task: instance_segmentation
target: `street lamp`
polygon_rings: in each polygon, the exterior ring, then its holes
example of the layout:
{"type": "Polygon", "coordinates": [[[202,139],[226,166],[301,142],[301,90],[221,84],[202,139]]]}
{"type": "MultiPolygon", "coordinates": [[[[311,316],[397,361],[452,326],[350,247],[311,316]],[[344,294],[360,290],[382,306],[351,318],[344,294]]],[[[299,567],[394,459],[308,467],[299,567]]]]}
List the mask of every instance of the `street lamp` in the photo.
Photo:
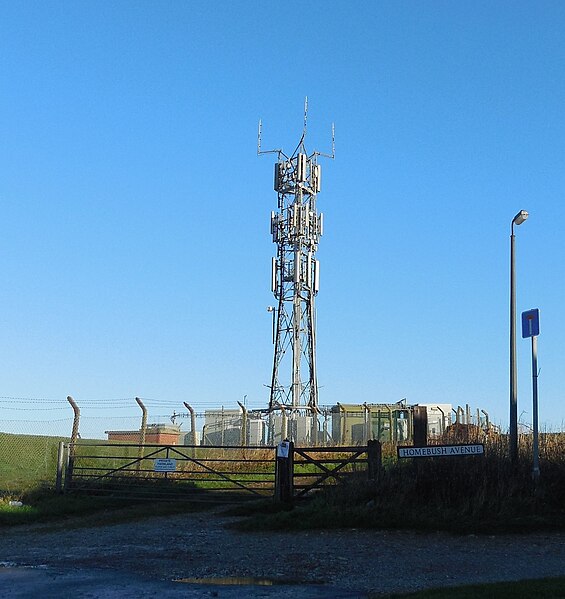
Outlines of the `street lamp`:
{"type": "Polygon", "coordinates": [[[516,356],[516,288],[515,265],[515,244],[514,225],[521,225],[529,216],[527,211],[521,210],[513,219],[511,225],[510,248],[510,356],[510,457],[512,462],[516,462],[518,455],[518,437],[517,414],[517,379],[516,356]]]}

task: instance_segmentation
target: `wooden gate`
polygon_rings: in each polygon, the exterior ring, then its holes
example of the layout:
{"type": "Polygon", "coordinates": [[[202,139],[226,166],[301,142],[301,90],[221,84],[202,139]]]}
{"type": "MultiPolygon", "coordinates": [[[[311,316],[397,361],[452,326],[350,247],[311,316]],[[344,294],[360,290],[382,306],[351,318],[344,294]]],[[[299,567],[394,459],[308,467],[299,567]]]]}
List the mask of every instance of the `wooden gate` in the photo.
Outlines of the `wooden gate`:
{"type": "Polygon", "coordinates": [[[355,473],[372,471],[374,454],[368,446],[355,446],[351,447],[331,447],[315,448],[293,447],[293,496],[297,498],[302,497],[314,490],[319,489],[329,484],[342,484],[350,481],[355,473]]]}
{"type": "Polygon", "coordinates": [[[84,492],[151,499],[208,500],[237,501],[248,498],[273,497],[275,484],[275,456],[273,447],[147,445],[95,443],[68,444],[68,465],[63,489],[68,492],[84,492]]]}
{"type": "Polygon", "coordinates": [[[277,500],[290,503],[296,498],[304,497],[309,493],[331,484],[343,484],[352,481],[353,477],[359,474],[371,480],[377,480],[380,471],[382,459],[381,445],[379,441],[372,440],[365,446],[335,447],[294,447],[293,442],[282,442],[277,451],[277,457],[276,461],[277,471],[275,495],[277,500]]]}

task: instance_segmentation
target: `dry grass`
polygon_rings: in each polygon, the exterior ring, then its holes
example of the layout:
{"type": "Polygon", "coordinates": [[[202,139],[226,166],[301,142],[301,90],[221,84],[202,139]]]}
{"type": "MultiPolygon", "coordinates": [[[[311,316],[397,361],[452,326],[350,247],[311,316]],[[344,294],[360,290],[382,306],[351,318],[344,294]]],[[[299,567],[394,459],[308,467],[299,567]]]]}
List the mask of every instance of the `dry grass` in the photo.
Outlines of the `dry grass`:
{"type": "Polygon", "coordinates": [[[445,530],[464,533],[520,532],[538,530],[565,530],[565,434],[544,433],[540,437],[540,482],[535,486],[532,476],[531,440],[526,435],[520,439],[519,462],[511,465],[508,458],[508,438],[500,435],[477,439],[485,443],[485,456],[443,457],[396,460],[396,447],[388,443],[383,446],[383,467],[379,481],[368,481],[365,474],[360,474],[345,485],[334,485],[317,494],[310,502],[296,507],[300,512],[300,518],[292,513],[281,513],[248,522],[249,527],[298,528],[365,527],[445,530]]]}

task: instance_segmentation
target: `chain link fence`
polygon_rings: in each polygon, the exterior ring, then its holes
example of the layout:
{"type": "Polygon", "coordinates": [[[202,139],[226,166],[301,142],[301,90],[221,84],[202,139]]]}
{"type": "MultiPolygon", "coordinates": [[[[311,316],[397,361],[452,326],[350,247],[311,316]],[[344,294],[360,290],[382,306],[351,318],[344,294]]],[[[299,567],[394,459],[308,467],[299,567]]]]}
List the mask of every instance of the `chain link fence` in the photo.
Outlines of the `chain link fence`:
{"type": "Polygon", "coordinates": [[[39,487],[55,488],[59,447],[61,442],[94,442],[180,444],[184,443],[186,421],[180,424],[171,422],[171,416],[182,403],[159,400],[142,400],[134,398],[74,400],[70,397],[66,399],[0,397],[0,497],[13,497],[39,487]]]}
{"type": "Polygon", "coordinates": [[[73,419],[69,404],[64,400],[0,397],[0,495],[15,495],[24,491],[40,486],[53,484],[56,472],[56,465],[59,443],[70,439],[73,419]]]}
{"type": "MultiPolygon", "coordinates": [[[[0,496],[20,493],[39,486],[55,487],[59,444],[104,443],[173,446],[177,445],[262,447],[275,445],[288,438],[302,447],[329,447],[339,445],[366,445],[369,440],[405,444],[412,443],[415,407],[407,405],[404,401],[393,404],[338,404],[319,408],[316,412],[305,410],[294,410],[280,406],[270,412],[264,409],[252,409],[239,402],[229,407],[215,407],[199,404],[197,410],[184,401],[132,397],[113,399],[57,399],[0,397],[0,496]]],[[[487,412],[484,419],[477,409],[476,416],[468,407],[455,409],[449,404],[420,406],[427,414],[428,439],[441,439],[452,429],[476,428],[479,432],[491,430],[487,412]]]]}

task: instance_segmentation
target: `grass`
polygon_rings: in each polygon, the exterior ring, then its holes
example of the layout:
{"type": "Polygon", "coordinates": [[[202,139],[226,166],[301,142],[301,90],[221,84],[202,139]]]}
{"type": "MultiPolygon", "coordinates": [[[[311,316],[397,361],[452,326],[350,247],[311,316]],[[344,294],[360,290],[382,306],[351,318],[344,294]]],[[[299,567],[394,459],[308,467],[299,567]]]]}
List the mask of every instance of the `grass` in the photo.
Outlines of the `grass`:
{"type": "Polygon", "coordinates": [[[236,493],[250,495],[248,488],[262,495],[272,496],[274,485],[274,451],[270,449],[228,448],[191,448],[179,446],[172,448],[146,446],[142,454],[150,457],[137,461],[139,450],[137,446],[119,445],[97,445],[84,443],[78,446],[74,463],[73,488],[78,492],[82,489],[86,492],[101,491],[119,494],[137,494],[159,496],[175,499],[186,494],[202,497],[207,491],[220,491],[228,495],[236,493]],[[168,473],[154,472],[154,462],[155,458],[173,458],[176,462],[176,471],[168,473]]]}
{"type": "Polygon", "coordinates": [[[60,441],[68,441],[68,438],[33,435],[23,435],[0,433],[0,494],[9,494],[16,495],[25,491],[48,484],[54,484],[55,479],[58,449],[60,441]]]}
{"type": "Polygon", "coordinates": [[[462,586],[426,590],[405,594],[393,594],[389,595],[375,594],[369,595],[369,599],[474,599],[478,597],[489,599],[531,599],[537,597],[548,599],[565,598],[565,577],[546,578],[545,579],[462,586]]]}
{"type": "MultiPolygon", "coordinates": [[[[4,495],[17,496],[34,489],[49,486],[54,486],[56,477],[58,450],[60,442],[69,442],[68,437],[0,433],[0,497],[4,495]]],[[[78,442],[88,444],[88,440],[78,442]]]]}
{"type": "Polygon", "coordinates": [[[519,462],[514,465],[509,464],[505,437],[499,436],[487,441],[485,455],[481,457],[455,457],[397,460],[388,455],[378,481],[368,481],[362,472],[350,478],[347,484],[328,486],[307,501],[297,502],[292,511],[279,510],[274,513],[265,513],[259,508],[257,513],[238,523],[239,528],[249,530],[275,530],[349,528],[407,529],[429,531],[441,530],[460,534],[547,531],[565,530],[565,444],[563,435],[544,435],[541,440],[541,452],[540,463],[542,476],[538,485],[534,486],[531,475],[531,455],[526,439],[522,439],[519,462]]]}
{"type": "MultiPolygon", "coordinates": [[[[81,493],[60,495],[54,492],[59,442],[68,440],[58,437],[4,434],[0,432],[0,527],[37,522],[67,521],[71,518],[79,517],[91,523],[100,515],[106,523],[110,514],[119,521],[133,517],[204,509],[218,504],[218,498],[207,493],[219,487],[232,489],[222,493],[222,501],[239,500],[238,485],[223,481],[215,482],[209,479],[219,478],[204,467],[195,465],[174,451],[169,452],[177,461],[178,472],[166,475],[153,472],[153,459],[167,457],[167,449],[145,447],[144,454],[157,452],[153,456],[141,462],[142,471],[138,472],[136,463],[127,468],[120,478],[101,480],[81,479],[81,475],[104,474],[110,469],[119,468],[136,461],[139,454],[138,447],[120,443],[110,445],[84,440],[78,442],[74,463],[77,482],[85,487],[81,493]],[[176,480],[187,469],[193,470],[188,480],[176,480]],[[11,506],[10,501],[23,501],[23,506],[11,506]]],[[[236,456],[232,450],[209,450],[197,448],[194,456],[214,470],[235,472],[231,477],[245,484],[252,478],[257,488],[272,488],[274,479],[273,450],[238,450],[236,456]],[[260,461],[248,462],[249,458],[260,461]]],[[[180,454],[191,455],[193,450],[179,447],[180,454]]]]}
{"type": "MultiPolygon", "coordinates": [[[[184,485],[209,490],[216,488],[232,487],[237,491],[237,482],[232,483],[213,472],[229,473],[228,477],[245,484],[255,484],[259,490],[263,487],[268,491],[274,485],[274,450],[238,449],[185,448],[180,447],[170,450],[147,446],[142,453],[151,457],[138,462],[139,448],[127,443],[114,443],[109,445],[99,441],[79,440],[74,461],[74,480],[88,483],[87,477],[102,475],[114,469],[123,469],[119,474],[125,477],[124,488],[130,488],[134,477],[144,485],[156,480],[181,478],[187,479],[184,485]],[[153,471],[154,458],[173,457],[177,462],[177,472],[165,475],[153,471]],[[190,460],[194,456],[199,463],[190,460]]],[[[69,440],[58,437],[23,435],[0,433],[0,498],[19,499],[23,493],[37,488],[54,487],[55,483],[59,442],[69,440]]]]}
{"type": "Polygon", "coordinates": [[[22,495],[22,507],[10,506],[7,499],[0,501],[0,528],[18,525],[42,523],[62,526],[66,528],[72,527],[95,526],[139,520],[146,517],[207,510],[214,507],[214,503],[160,502],[129,499],[114,499],[110,497],[75,495],[60,495],[50,490],[43,489],[30,492],[22,495]]]}
{"type": "MultiPolygon", "coordinates": [[[[278,506],[270,501],[256,502],[240,509],[247,518],[238,524],[239,528],[282,530],[328,528],[375,528],[429,530],[442,530],[457,533],[491,533],[565,530],[565,434],[540,434],[541,481],[534,487],[531,476],[531,438],[521,437],[519,462],[512,466],[508,460],[507,437],[499,435],[486,440],[485,455],[480,457],[455,457],[397,460],[394,445],[383,443],[383,467],[378,481],[368,481],[365,472],[352,472],[346,484],[328,486],[306,501],[297,502],[293,508],[278,506]]],[[[121,490],[131,486],[130,473],[121,481],[114,481],[116,488],[100,488],[102,492],[112,491],[121,498],[52,496],[59,438],[0,434],[0,524],[47,520],[70,514],[88,513],[96,508],[110,509],[107,503],[133,505],[131,499],[124,500],[121,490]],[[7,504],[10,499],[21,499],[30,507],[12,508],[7,504]]],[[[245,481],[254,476],[266,491],[272,476],[272,449],[257,453],[231,450],[218,450],[208,465],[234,472],[234,478],[245,481]],[[246,462],[252,456],[261,459],[258,463],[246,462]]],[[[195,469],[190,480],[182,482],[167,480],[151,471],[152,460],[148,459],[141,492],[151,491],[150,495],[171,498],[191,489],[195,500],[219,484],[207,479],[206,470],[201,471],[192,462],[179,460],[178,467],[195,469]]],[[[137,456],[137,449],[118,445],[94,447],[85,442],[77,448],[76,464],[82,465],[88,473],[100,463],[91,456],[100,454],[116,467],[137,456]]],[[[197,458],[204,459],[203,448],[197,448],[197,458]]],[[[299,463],[299,469],[306,471],[311,465],[299,463]]]]}

